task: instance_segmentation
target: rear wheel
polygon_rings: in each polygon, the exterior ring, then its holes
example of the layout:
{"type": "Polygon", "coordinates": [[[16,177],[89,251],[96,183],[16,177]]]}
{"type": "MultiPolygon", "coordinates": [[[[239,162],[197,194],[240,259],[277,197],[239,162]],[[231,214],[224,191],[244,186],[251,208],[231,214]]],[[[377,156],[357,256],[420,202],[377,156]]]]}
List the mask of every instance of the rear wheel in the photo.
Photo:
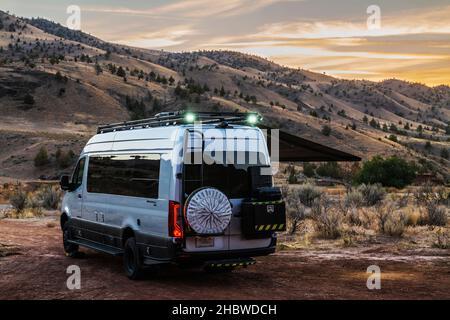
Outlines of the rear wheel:
{"type": "Polygon", "coordinates": [[[70,230],[66,222],[63,227],[63,243],[65,255],[69,257],[77,257],[79,252],[79,245],[75,244],[69,242],[70,238],[70,230]]]}
{"type": "Polygon", "coordinates": [[[140,279],[143,275],[143,269],[141,259],[139,252],[136,245],[135,238],[131,237],[131,238],[127,239],[125,243],[124,250],[123,260],[125,273],[129,279],[135,280],[140,279]]]}

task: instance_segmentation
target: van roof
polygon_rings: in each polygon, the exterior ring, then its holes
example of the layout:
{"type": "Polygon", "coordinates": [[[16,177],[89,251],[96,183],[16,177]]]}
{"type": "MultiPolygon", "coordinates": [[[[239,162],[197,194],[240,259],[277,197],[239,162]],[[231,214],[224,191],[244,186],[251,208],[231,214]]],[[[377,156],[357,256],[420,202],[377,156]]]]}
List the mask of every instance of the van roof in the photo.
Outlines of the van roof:
{"type": "Polygon", "coordinates": [[[262,120],[262,118],[258,113],[250,112],[243,113],[229,112],[202,112],[177,111],[173,112],[166,112],[160,113],[151,118],[139,120],[116,123],[100,126],[98,128],[97,133],[102,134],[112,132],[160,127],[175,126],[179,126],[184,124],[201,123],[205,125],[209,124],[224,127],[230,124],[239,124],[246,123],[253,125],[262,120]]]}

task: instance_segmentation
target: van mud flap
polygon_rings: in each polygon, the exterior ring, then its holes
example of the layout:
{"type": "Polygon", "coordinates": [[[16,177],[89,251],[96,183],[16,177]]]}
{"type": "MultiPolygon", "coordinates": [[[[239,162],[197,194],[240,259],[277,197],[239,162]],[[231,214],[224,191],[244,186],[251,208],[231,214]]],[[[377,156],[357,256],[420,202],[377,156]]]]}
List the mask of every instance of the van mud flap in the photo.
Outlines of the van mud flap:
{"type": "Polygon", "coordinates": [[[243,235],[247,238],[263,238],[270,237],[273,232],[286,230],[286,215],[285,202],[281,200],[277,201],[249,201],[243,202],[241,211],[242,219],[241,223],[243,235]]]}

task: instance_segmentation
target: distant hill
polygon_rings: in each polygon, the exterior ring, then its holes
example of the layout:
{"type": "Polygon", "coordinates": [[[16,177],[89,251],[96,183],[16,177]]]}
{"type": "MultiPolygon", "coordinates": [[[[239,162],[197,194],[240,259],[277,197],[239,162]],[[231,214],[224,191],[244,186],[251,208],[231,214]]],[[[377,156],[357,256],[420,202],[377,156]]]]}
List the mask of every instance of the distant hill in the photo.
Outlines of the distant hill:
{"type": "Polygon", "coordinates": [[[301,69],[288,68],[257,56],[229,51],[207,51],[180,53],[135,48],[106,42],[84,32],[72,30],[45,19],[22,19],[0,11],[0,87],[1,133],[0,176],[25,179],[54,176],[65,169],[58,164],[57,149],[78,152],[99,124],[149,116],[163,110],[252,110],[260,112],[268,124],[312,140],[353,153],[367,159],[375,155],[400,155],[417,161],[424,171],[438,172],[443,179],[450,179],[449,162],[442,151],[450,148],[450,88],[446,86],[430,87],[420,84],[391,79],[380,82],[343,80],[301,69]],[[32,163],[35,155],[43,145],[49,150],[49,165],[36,169],[32,163]],[[322,133],[324,125],[331,128],[330,136],[322,133]]]}

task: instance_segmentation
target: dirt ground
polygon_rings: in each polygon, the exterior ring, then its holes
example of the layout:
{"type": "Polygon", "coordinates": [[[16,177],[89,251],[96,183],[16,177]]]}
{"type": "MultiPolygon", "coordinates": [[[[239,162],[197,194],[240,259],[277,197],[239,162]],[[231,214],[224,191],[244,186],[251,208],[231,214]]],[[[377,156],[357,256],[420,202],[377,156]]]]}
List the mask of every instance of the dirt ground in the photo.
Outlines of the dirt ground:
{"type": "Polygon", "coordinates": [[[200,270],[181,269],[175,266],[164,269],[159,274],[140,281],[130,281],[124,276],[120,259],[87,250],[85,258],[73,259],[64,256],[61,243],[61,234],[55,216],[41,219],[18,220],[0,219],[0,299],[450,299],[450,250],[432,249],[399,251],[388,246],[374,244],[367,247],[319,249],[284,250],[267,257],[258,258],[256,265],[237,270],[230,274],[208,274],[200,270]],[[69,291],[66,286],[67,267],[74,264],[81,267],[81,290],[69,291]],[[379,265],[382,273],[380,290],[368,290],[366,286],[367,277],[366,270],[369,265],[379,265]]]}

